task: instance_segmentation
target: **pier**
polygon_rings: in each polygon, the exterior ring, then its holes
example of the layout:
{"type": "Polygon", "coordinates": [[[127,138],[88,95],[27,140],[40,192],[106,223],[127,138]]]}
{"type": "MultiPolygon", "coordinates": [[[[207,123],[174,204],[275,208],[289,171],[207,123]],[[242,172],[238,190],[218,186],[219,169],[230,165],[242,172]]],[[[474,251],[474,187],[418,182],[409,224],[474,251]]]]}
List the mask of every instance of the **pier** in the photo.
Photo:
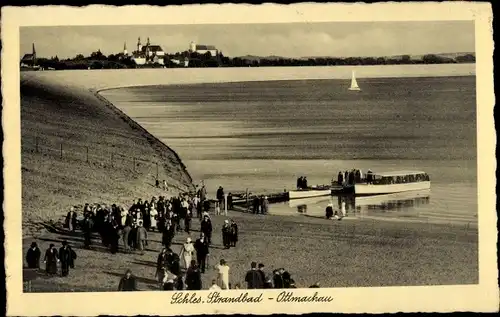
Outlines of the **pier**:
{"type": "MultiPolygon", "coordinates": [[[[232,203],[235,206],[239,206],[248,208],[252,205],[255,198],[267,197],[268,203],[280,203],[289,201],[290,199],[288,190],[279,191],[269,193],[269,192],[256,193],[250,192],[247,188],[246,192],[236,192],[231,194],[233,198],[232,203]]],[[[349,188],[339,185],[335,185],[331,186],[327,186],[331,189],[331,196],[338,195],[350,194],[349,188]]],[[[211,205],[215,204],[216,199],[209,199],[211,205]]],[[[318,185],[314,187],[322,187],[318,185]]]]}

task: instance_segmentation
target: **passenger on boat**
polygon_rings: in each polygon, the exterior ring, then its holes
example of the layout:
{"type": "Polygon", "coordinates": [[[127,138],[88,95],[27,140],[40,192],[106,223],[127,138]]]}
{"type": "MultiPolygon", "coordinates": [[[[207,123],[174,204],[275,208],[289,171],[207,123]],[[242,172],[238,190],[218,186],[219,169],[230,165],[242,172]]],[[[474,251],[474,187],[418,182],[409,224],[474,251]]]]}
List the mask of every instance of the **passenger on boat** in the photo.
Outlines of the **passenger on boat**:
{"type": "Polygon", "coordinates": [[[373,174],[371,170],[369,169],[367,173],[367,175],[366,179],[368,184],[373,184],[373,174]]]}
{"type": "Polygon", "coordinates": [[[357,183],[361,182],[361,177],[360,170],[356,170],[355,173],[355,182],[357,183]]]}
{"type": "Polygon", "coordinates": [[[302,189],[306,189],[308,188],[307,177],[304,177],[302,183],[302,189]]]}
{"type": "Polygon", "coordinates": [[[342,186],[344,181],[343,175],[341,171],[339,171],[337,179],[337,182],[339,186],[342,186]]]}
{"type": "Polygon", "coordinates": [[[297,189],[302,189],[303,183],[303,178],[301,175],[297,180],[297,189]]]}

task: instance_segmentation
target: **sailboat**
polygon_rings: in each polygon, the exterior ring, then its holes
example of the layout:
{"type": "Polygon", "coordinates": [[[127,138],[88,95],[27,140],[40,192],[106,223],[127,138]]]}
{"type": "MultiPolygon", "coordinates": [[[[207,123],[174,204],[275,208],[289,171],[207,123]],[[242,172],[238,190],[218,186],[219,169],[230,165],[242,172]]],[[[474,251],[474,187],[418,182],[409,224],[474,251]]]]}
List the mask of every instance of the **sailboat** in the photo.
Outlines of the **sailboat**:
{"type": "Polygon", "coordinates": [[[361,91],[360,87],[359,87],[355,76],[355,72],[353,69],[352,74],[351,85],[348,89],[348,90],[353,91],[361,91]]]}

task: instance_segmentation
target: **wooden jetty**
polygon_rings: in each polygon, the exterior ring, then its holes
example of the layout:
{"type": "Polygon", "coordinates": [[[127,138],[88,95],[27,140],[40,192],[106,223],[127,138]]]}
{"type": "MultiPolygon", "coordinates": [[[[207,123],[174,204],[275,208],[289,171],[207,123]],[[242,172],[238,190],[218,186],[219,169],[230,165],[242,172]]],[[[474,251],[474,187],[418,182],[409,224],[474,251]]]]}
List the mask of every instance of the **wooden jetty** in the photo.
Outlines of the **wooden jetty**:
{"type": "MultiPolygon", "coordinates": [[[[257,198],[267,197],[268,203],[277,203],[286,202],[290,200],[288,190],[283,190],[282,192],[264,193],[253,193],[248,191],[248,188],[246,192],[240,192],[232,193],[232,201],[233,205],[238,206],[243,206],[248,207],[252,206],[254,200],[257,198]]],[[[349,194],[352,192],[350,187],[345,187],[341,185],[333,184],[328,186],[331,190],[331,195],[340,195],[349,194]]],[[[215,203],[216,200],[211,200],[210,199],[211,203],[215,203]]]]}

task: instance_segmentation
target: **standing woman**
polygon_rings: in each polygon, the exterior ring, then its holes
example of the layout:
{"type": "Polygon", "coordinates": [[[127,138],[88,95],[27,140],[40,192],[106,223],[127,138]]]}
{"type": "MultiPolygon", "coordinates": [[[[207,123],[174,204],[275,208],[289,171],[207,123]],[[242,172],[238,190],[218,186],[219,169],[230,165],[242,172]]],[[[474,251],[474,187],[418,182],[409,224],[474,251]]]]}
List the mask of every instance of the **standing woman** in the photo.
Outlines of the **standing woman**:
{"type": "Polygon", "coordinates": [[[46,273],[52,275],[57,274],[57,264],[59,261],[57,249],[56,249],[54,244],[50,244],[49,248],[46,250],[45,255],[44,262],[46,265],[46,273]]]}
{"type": "Polygon", "coordinates": [[[236,244],[238,240],[238,226],[234,220],[232,218],[231,223],[231,245],[232,247],[236,247],[236,244]]]}
{"type": "Polygon", "coordinates": [[[36,242],[32,242],[30,248],[27,252],[26,256],[26,260],[28,265],[28,268],[33,269],[37,269],[39,268],[41,253],[40,249],[38,247],[36,242]]]}
{"type": "Polygon", "coordinates": [[[166,260],[167,254],[167,249],[165,248],[164,247],[158,256],[157,261],[157,265],[156,276],[158,279],[158,281],[161,289],[163,286],[163,280],[165,276],[165,270],[166,264],[167,258],[166,260]]]}
{"type": "Polygon", "coordinates": [[[188,237],[185,244],[184,243],[183,248],[181,251],[180,257],[182,258],[184,262],[184,266],[185,270],[187,270],[191,264],[193,254],[195,250],[194,246],[190,237],[188,237]]]}
{"type": "Polygon", "coordinates": [[[157,226],[158,213],[156,208],[155,207],[153,203],[150,210],[150,230],[154,232],[157,226]]]}

